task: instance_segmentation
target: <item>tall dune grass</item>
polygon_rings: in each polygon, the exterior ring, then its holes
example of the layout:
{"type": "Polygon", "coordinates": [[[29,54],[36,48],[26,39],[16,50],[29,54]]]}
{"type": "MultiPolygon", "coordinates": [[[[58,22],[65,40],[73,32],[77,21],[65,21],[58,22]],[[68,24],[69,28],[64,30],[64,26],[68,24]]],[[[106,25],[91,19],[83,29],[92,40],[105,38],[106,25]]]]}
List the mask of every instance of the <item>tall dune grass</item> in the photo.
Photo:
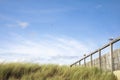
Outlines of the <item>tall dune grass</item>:
{"type": "Polygon", "coordinates": [[[54,65],[40,65],[36,64],[24,63],[8,63],[4,64],[5,63],[1,64],[0,65],[0,80],[117,80],[115,76],[110,72],[106,72],[98,69],[97,68],[93,68],[77,67],[62,66],[54,65]]]}

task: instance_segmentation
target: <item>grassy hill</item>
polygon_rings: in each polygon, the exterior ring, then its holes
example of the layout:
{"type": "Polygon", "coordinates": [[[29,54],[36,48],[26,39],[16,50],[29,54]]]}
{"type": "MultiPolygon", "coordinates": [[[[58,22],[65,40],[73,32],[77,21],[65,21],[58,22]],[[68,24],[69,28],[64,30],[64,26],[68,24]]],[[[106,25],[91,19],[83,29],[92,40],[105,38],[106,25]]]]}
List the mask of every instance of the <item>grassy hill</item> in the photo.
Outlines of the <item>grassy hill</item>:
{"type": "Polygon", "coordinates": [[[52,65],[40,65],[36,64],[24,63],[4,63],[6,64],[2,63],[4,64],[0,64],[0,80],[117,80],[115,76],[110,72],[106,72],[98,69],[97,68],[93,68],[77,67],[72,67],[72,68],[68,66],[64,66],[52,65]]]}

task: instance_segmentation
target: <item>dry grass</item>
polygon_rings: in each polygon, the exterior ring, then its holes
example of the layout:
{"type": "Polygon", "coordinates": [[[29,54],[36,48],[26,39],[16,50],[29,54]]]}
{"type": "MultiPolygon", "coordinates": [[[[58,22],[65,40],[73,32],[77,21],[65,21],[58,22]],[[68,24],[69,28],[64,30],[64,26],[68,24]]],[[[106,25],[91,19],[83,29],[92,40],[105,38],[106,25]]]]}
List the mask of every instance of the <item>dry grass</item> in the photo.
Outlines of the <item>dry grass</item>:
{"type": "Polygon", "coordinates": [[[92,68],[78,67],[74,67],[70,68],[69,66],[65,66],[51,65],[40,65],[36,64],[24,63],[8,63],[6,64],[0,64],[0,80],[117,80],[115,76],[111,72],[107,72],[100,70],[96,68],[92,68]]]}

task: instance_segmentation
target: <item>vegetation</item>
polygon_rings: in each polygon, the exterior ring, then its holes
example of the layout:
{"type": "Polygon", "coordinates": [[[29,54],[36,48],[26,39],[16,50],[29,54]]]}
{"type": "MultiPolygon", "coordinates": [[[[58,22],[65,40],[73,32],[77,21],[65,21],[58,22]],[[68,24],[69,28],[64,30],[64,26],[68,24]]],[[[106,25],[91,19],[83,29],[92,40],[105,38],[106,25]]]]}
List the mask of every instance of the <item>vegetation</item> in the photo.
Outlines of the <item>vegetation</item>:
{"type": "Polygon", "coordinates": [[[116,78],[111,72],[107,72],[100,70],[96,68],[92,68],[78,67],[61,66],[55,65],[40,65],[36,64],[24,63],[4,63],[0,64],[0,80],[117,80],[116,78]]]}

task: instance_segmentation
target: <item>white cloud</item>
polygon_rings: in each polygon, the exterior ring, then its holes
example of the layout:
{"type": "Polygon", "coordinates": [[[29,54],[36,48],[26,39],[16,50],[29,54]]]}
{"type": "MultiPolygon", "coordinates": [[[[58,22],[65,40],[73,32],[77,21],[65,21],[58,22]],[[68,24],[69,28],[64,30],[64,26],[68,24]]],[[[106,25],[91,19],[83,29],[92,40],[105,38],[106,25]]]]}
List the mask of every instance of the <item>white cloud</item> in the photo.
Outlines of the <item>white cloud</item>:
{"type": "Polygon", "coordinates": [[[29,25],[29,23],[27,22],[22,22],[18,21],[13,23],[7,24],[6,25],[6,26],[16,28],[14,27],[19,27],[23,29],[27,28],[29,25]]]}
{"type": "Polygon", "coordinates": [[[69,63],[69,64],[78,59],[78,57],[84,56],[82,55],[87,52],[91,46],[71,38],[55,37],[45,37],[42,39],[38,39],[38,41],[36,41],[32,39],[21,37],[18,34],[16,37],[14,36],[14,39],[16,40],[12,43],[13,42],[6,44],[6,48],[1,50],[0,54],[3,53],[7,54],[14,53],[14,55],[8,56],[5,57],[11,57],[11,56],[15,58],[13,59],[17,61],[17,59],[23,57],[22,60],[44,63],[55,63],[64,64],[69,63]],[[23,55],[28,55],[27,58],[23,55]],[[15,54],[18,55],[20,56],[15,56],[15,54]],[[15,39],[15,38],[19,38],[17,39],[15,39]]]}
{"type": "Polygon", "coordinates": [[[22,29],[23,27],[23,29],[28,27],[29,25],[29,23],[25,22],[18,22],[18,24],[22,29]]]}
{"type": "Polygon", "coordinates": [[[24,22],[20,20],[15,19],[2,14],[0,14],[0,19],[4,21],[9,22],[10,23],[6,23],[5,26],[10,27],[14,27],[12,28],[19,27],[23,29],[27,28],[29,25],[29,23],[28,22],[24,22]]]}

